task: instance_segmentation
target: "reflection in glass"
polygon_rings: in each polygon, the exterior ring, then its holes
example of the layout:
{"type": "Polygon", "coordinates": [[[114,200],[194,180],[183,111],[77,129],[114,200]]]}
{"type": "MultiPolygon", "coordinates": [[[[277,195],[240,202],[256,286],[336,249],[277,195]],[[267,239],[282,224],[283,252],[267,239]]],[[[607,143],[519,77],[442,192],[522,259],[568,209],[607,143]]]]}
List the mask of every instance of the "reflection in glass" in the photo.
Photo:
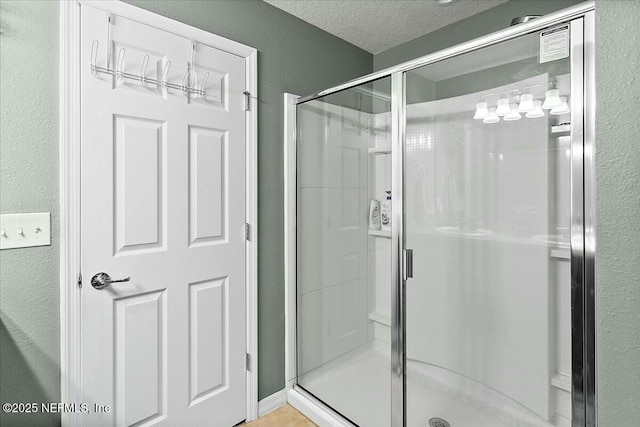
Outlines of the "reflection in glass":
{"type": "Polygon", "coordinates": [[[476,112],[474,116],[474,119],[478,120],[479,119],[484,119],[488,114],[488,104],[485,102],[481,102],[476,104],[476,112]]]}
{"type": "Polygon", "coordinates": [[[390,386],[390,290],[391,239],[385,225],[369,225],[370,206],[378,206],[377,217],[380,222],[386,191],[391,189],[391,153],[390,77],[297,105],[297,199],[297,345],[298,385],[358,425],[376,427],[388,427],[390,422],[391,393],[390,386]]]}
{"type": "Polygon", "coordinates": [[[496,123],[500,121],[500,119],[497,114],[496,109],[495,107],[490,107],[492,108],[489,108],[487,116],[483,119],[483,123],[488,124],[496,123]]]}
{"type": "MultiPolygon", "coordinates": [[[[430,419],[442,418],[455,427],[568,426],[571,422],[571,277],[569,257],[571,149],[568,118],[571,85],[568,58],[539,64],[539,34],[532,34],[440,61],[405,73],[403,180],[404,246],[413,250],[413,277],[406,282],[406,426],[427,426],[430,419]]],[[[382,225],[369,223],[388,211],[385,192],[391,190],[391,120],[390,77],[297,105],[297,353],[298,385],[354,423],[366,427],[389,427],[391,408],[390,330],[391,322],[391,233],[382,225]]]]}
{"type": "Polygon", "coordinates": [[[533,101],[534,107],[532,110],[526,113],[526,117],[529,118],[538,118],[546,116],[541,106],[542,102],[538,100],[534,100],[536,101],[533,101]]]}
{"type": "Polygon", "coordinates": [[[406,247],[413,250],[413,278],[406,283],[407,426],[424,426],[431,417],[444,418],[454,427],[549,426],[570,425],[570,336],[570,268],[568,247],[570,216],[570,159],[564,154],[570,147],[566,133],[555,135],[551,128],[560,123],[559,117],[544,114],[543,107],[559,113],[570,90],[568,59],[538,64],[538,36],[534,34],[410,71],[406,75],[406,127],[404,179],[406,247]],[[478,120],[480,107],[488,109],[482,120],[478,120]]]}
{"type": "Polygon", "coordinates": [[[546,91],[544,103],[542,104],[542,108],[545,109],[551,109],[561,104],[561,101],[559,96],[560,92],[558,89],[551,89],[546,91]]]}
{"type": "Polygon", "coordinates": [[[520,120],[522,117],[518,110],[518,104],[513,103],[511,104],[510,105],[510,112],[505,115],[504,118],[505,121],[511,121],[520,120]]]}

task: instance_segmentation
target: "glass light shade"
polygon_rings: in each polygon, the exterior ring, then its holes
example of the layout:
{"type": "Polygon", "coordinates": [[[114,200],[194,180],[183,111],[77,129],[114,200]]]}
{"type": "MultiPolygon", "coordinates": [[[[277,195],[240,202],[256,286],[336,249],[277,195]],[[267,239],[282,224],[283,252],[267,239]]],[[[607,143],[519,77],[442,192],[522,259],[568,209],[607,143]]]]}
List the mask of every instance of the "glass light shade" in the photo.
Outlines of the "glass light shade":
{"type": "Polygon", "coordinates": [[[499,116],[503,116],[509,113],[510,111],[509,103],[509,99],[507,98],[499,98],[497,102],[496,114],[499,116]]]}
{"type": "Polygon", "coordinates": [[[518,105],[514,103],[510,105],[510,112],[506,114],[503,118],[506,121],[511,121],[520,120],[522,117],[520,113],[518,111],[518,105]]]}
{"type": "Polygon", "coordinates": [[[500,121],[500,119],[497,115],[496,112],[496,108],[491,107],[488,111],[488,115],[483,119],[483,123],[496,123],[500,121]]]}
{"type": "Polygon", "coordinates": [[[570,109],[567,102],[567,97],[560,97],[561,103],[561,104],[551,109],[550,114],[553,115],[559,115],[566,114],[570,113],[570,109]]]}
{"type": "Polygon", "coordinates": [[[473,118],[477,120],[480,119],[484,119],[489,114],[487,106],[488,104],[485,102],[481,102],[476,104],[476,110],[475,114],[473,118]]]}
{"type": "Polygon", "coordinates": [[[518,107],[518,111],[521,112],[525,113],[533,110],[534,109],[533,96],[532,94],[523,94],[520,98],[520,103],[518,107]]]}
{"type": "Polygon", "coordinates": [[[551,109],[561,104],[561,101],[559,95],[559,90],[557,89],[551,89],[546,91],[545,96],[545,100],[541,107],[544,109],[551,109]]]}
{"type": "Polygon", "coordinates": [[[533,101],[534,105],[534,109],[531,111],[526,113],[526,117],[529,118],[536,118],[543,117],[546,115],[545,114],[541,107],[541,101],[537,100],[533,101]]]}

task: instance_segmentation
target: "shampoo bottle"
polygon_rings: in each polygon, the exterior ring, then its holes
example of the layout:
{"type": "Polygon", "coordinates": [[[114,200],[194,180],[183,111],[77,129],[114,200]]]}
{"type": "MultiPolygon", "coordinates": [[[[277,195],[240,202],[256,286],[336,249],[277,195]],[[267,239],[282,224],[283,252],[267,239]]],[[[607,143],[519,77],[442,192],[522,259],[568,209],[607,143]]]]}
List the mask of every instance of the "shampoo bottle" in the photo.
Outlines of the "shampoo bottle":
{"type": "Polygon", "coordinates": [[[391,220],[392,208],[391,195],[391,191],[386,191],[387,194],[386,199],[382,204],[381,215],[381,226],[382,230],[391,231],[391,220]]]}
{"type": "Polygon", "coordinates": [[[369,220],[369,228],[372,230],[380,230],[381,226],[380,213],[380,205],[379,200],[373,199],[370,201],[369,220]]]}

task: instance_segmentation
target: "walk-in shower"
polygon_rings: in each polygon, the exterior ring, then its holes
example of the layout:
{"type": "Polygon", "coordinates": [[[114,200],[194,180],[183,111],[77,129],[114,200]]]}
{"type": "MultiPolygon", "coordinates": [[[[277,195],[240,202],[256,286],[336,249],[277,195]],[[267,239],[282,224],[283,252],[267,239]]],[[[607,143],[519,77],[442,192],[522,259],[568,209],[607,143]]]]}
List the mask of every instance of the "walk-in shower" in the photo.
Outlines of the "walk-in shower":
{"type": "Polygon", "coordinates": [[[595,426],[593,315],[594,311],[593,134],[593,4],[586,3],[295,101],[291,108],[295,129],[295,218],[289,218],[289,229],[296,233],[290,251],[295,262],[295,318],[293,391],[312,405],[333,414],[335,421],[368,427],[405,426],[497,427],[502,426],[595,426]]]}

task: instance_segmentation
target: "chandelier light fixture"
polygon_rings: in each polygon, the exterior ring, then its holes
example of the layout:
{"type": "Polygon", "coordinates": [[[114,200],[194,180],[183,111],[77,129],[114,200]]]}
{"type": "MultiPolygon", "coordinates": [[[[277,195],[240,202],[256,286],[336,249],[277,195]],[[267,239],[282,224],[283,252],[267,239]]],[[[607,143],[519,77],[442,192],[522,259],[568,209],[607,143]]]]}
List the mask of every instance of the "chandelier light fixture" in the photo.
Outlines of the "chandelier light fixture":
{"type": "Polygon", "coordinates": [[[531,89],[540,86],[556,85],[555,81],[554,82],[498,92],[490,93],[482,95],[480,99],[489,99],[489,102],[483,101],[475,103],[475,112],[472,119],[479,120],[487,124],[498,123],[502,119],[506,121],[516,121],[522,119],[523,116],[527,118],[537,118],[544,117],[548,114],[555,116],[567,114],[571,112],[568,100],[568,96],[560,96],[560,90],[555,88],[546,90],[544,94],[544,100],[540,99],[535,99],[531,89]],[[495,108],[490,106],[492,100],[496,100],[495,108]],[[547,113],[543,110],[549,110],[547,113]]]}

